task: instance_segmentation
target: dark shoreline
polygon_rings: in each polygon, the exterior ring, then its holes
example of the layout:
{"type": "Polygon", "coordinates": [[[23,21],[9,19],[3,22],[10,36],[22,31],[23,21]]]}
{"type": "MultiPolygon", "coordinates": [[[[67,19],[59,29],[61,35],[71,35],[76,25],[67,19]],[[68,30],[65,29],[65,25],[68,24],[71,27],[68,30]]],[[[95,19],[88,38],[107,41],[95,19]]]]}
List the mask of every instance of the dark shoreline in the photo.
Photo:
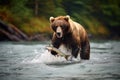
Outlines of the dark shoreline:
{"type": "MultiPolygon", "coordinates": [[[[29,39],[27,40],[22,40],[18,41],[5,39],[3,40],[2,41],[0,37],[0,42],[6,41],[4,42],[8,41],[12,42],[10,41],[15,42],[29,42],[34,41],[32,42],[36,41],[34,42],[45,41],[51,41],[52,37],[52,35],[51,34],[47,35],[49,34],[39,34],[29,37],[29,39]]],[[[110,37],[89,37],[89,40],[92,41],[108,41],[106,40],[110,41],[112,40],[115,41],[120,41],[120,38],[118,37],[108,38],[110,37]]]]}

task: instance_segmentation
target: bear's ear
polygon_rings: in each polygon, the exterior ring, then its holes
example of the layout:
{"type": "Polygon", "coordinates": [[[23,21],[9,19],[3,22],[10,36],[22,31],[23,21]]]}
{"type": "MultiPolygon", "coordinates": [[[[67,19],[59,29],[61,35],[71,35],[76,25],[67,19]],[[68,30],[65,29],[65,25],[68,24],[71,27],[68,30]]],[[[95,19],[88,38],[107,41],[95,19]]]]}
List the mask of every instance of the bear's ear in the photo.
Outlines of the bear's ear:
{"type": "Polygon", "coordinates": [[[51,17],[49,18],[50,22],[52,22],[56,19],[53,17],[51,17]]]}
{"type": "Polygon", "coordinates": [[[69,15],[66,15],[64,19],[67,21],[71,18],[70,17],[69,15]]]}

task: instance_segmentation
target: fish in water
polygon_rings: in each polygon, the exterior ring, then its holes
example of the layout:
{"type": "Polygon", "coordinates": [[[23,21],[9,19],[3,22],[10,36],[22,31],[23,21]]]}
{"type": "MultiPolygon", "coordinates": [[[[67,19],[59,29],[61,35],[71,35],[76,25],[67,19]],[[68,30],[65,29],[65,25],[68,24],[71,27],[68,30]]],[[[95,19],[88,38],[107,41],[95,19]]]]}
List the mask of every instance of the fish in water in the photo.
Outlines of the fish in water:
{"type": "Polygon", "coordinates": [[[49,51],[53,51],[52,50],[56,52],[58,56],[64,57],[67,61],[68,59],[70,56],[71,55],[66,55],[66,54],[62,52],[58,49],[52,46],[48,46],[45,48],[49,51]]]}

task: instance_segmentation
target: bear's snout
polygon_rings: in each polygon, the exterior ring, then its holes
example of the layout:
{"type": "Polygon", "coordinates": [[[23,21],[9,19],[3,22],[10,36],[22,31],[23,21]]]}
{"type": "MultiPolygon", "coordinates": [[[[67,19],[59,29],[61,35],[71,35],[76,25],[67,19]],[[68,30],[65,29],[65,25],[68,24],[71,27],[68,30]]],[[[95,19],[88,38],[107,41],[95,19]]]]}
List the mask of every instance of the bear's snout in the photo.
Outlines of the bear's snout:
{"type": "Polygon", "coordinates": [[[59,35],[57,36],[60,36],[62,34],[59,32],[55,34],[59,35]]]}
{"type": "Polygon", "coordinates": [[[63,37],[63,33],[61,27],[57,27],[56,32],[56,34],[58,38],[62,38],[63,37]]]}

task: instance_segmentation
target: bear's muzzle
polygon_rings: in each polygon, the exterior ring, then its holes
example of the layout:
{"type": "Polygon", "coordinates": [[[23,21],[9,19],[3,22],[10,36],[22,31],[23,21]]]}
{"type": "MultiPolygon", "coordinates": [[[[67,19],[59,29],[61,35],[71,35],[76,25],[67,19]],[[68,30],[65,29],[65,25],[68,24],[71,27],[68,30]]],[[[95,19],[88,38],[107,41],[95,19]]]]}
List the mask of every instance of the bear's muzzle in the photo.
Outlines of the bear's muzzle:
{"type": "Polygon", "coordinates": [[[56,31],[56,35],[58,38],[62,38],[63,36],[63,32],[61,28],[62,27],[57,27],[56,31]]]}

